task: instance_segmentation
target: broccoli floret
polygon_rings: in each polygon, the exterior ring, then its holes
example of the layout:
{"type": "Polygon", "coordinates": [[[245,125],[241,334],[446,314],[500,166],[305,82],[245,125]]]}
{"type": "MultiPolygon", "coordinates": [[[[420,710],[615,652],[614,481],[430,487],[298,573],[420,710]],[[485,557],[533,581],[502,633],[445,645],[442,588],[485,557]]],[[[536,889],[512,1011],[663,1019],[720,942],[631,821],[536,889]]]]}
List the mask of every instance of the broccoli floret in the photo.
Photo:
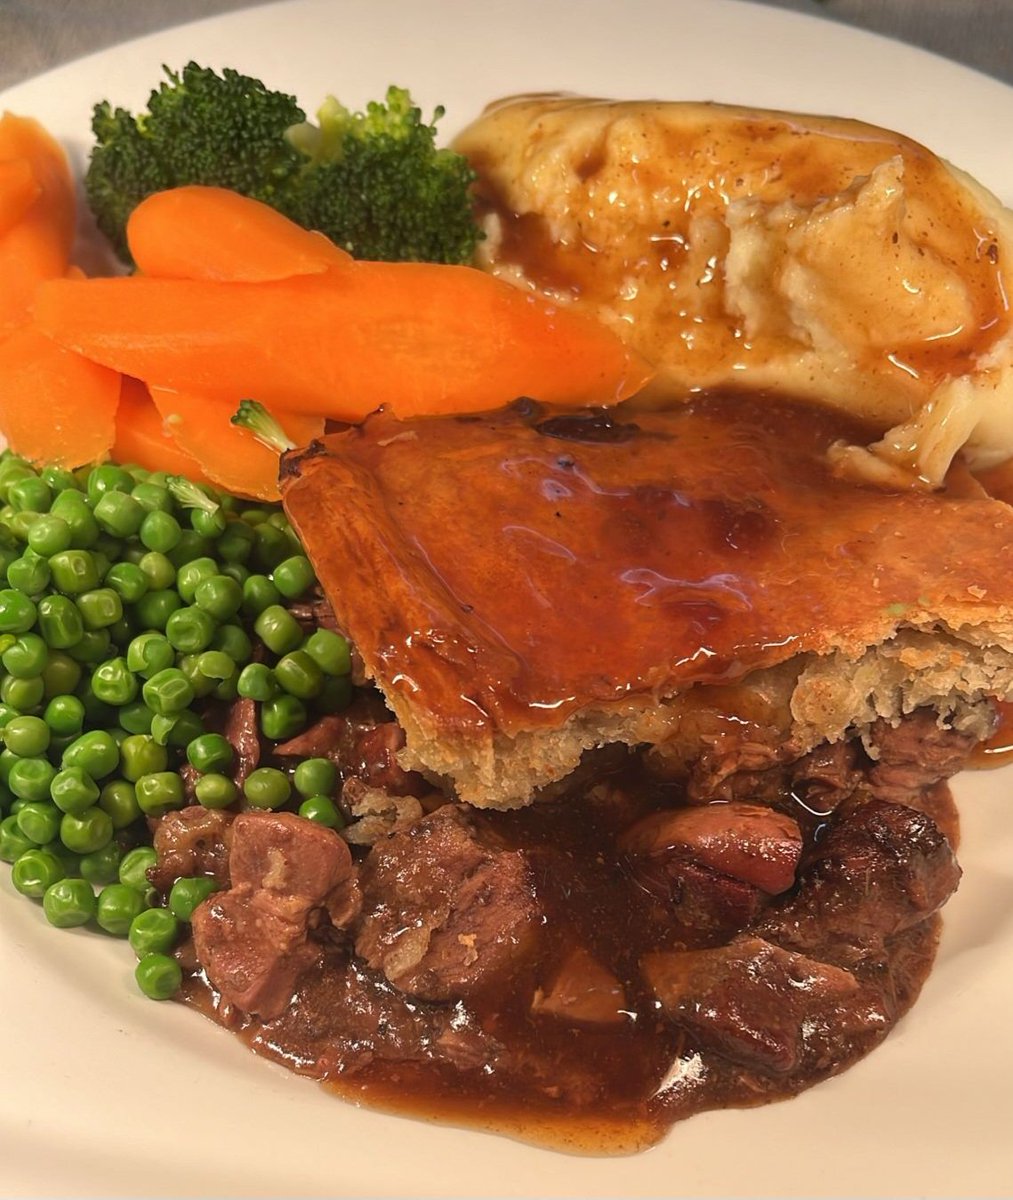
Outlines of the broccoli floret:
{"type": "Polygon", "coordinates": [[[358,258],[462,263],[470,260],[480,233],[474,219],[470,194],[474,174],[464,157],[435,145],[439,108],[427,124],[405,88],[390,87],[385,103],[371,102],[364,113],[352,113],[330,97],[318,113],[318,124],[309,123],[293,97],[267,89],[261,82],[227,69],[220,74],[191,62],[178,74],[166,69],[166,80],[149,98],[148,111],[137,116],[103,102],[95,107],[92,125],[96,140],[86,176],[86,193],[98,224],[121,256],[129,260],[124,229],[131,210],[151,192],[191,183],[222,186],[266,202],[307,228],[317,229],[358,258]]]}
{"type": "Polygon", "coordinates": [[[307,155],[307,165],[292,191],[291,217],[307,227],[321,230],[355,257],[376,260],[409,260],[454,263],[468,263],[480,235],[472,209],[470,190],[475,175],[464,156],[436,146],[436,124],[444,112],[439,107],[427,124],[405,88],[389,87],[385,103],[371,102],[364,113],[352,113],[331,96],[318,112],[318,125],[303,124],[289,131],[289,140],[307,155]]]}
{"type": "Polygon", "coordinates": [[[99,227],[124,259],[128,259],[125,231],[126,220],[136,204],[153,192],[189,183],[222,186],[275,205],[305,161],[286,139],[285,131],[306,118],[293,96],[267,89],[260,81],[226,68],[220,75],[191,61],[179,74],[165,68],[166,80],[149,96],[148,111],[137,116],[103,102],[95,106],[92,127],[96,139],[85,178],[86,195],[99,227]]]}

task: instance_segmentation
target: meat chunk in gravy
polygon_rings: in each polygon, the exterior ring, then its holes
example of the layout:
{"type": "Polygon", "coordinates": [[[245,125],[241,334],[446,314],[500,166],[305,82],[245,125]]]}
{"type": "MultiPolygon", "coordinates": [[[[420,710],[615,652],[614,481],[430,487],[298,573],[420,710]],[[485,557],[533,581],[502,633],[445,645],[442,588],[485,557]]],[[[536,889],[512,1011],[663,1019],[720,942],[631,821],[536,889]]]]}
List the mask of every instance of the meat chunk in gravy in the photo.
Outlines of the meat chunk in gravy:
{"type": "Polygon", "coordinates": [[[443,1000],[470,997],[505,984],[528,964],[535,948],[540,911],[525,853],[506,849],[479,818],[459,805],[445,805],[409,828],[375,844],[361,872],[363,912],[354,950],[372,968],[380,970],[393,985],[422,999],[443,1000]]]}
{"type": "Polygon", "coordinates": [[[229,858],[231,845],[233,813],[207,809],[199,805],[191,805],[177,811],[171,811],[160,819],[153,835],[153,847],[157,855],[156,865],[149,871],[149,880],[158,891],[167,892],[180,877],[208,876],[214,879],[221,887],[229,883],[229,858]]]}
{"type": "Polygon", "coordinates": [[[317,930],[347,926],[359,909],[355,871],[347,845],[334,832],[290,814],[246,812],[235,818],[229,864],[232,888],[209,898],[194,911],[192,927],[196,951],[211,983],[227,1001],[243,1011],[268,1019],[278,1015],[288,1004],[303,972],[320,956],[321,942],[310,934],[317,930]]]}
{"type": "Polygon", "coordinates": [[[700,1044],[745,1067],[775,1074],[788,1074],[802,1067],[819,1070],[841,1057],[841,1041],[885,1032],[891,1019],[878,992],[861,984],[850,971],[781,948],[760,938],[746,936],[718,948],[648,955],[643,964],[644,974],[668,1017],[691,1033],[700,1044]]]}
{"type": "Polygon", "coordinates": [[[873,799],[849,806],[834,822],[802,874],[797,894],[766,915],[758,930],[782,944],[801,950],[834,945],[875,948],[891,937],[934,914],[956,889],[961,872],[949,842],[928,814],[909,807],[873,799]]]}

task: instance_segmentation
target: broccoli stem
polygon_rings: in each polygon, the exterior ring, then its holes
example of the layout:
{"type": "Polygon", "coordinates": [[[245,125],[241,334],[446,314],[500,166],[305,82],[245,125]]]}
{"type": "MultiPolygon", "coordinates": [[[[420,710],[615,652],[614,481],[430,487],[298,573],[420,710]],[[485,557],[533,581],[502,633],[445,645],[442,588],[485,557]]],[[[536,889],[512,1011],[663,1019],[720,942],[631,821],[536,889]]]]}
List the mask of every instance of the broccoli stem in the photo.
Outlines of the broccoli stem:
{"type": "Polygon", "coordinates": [[[245,399],[240,402],[238,410],[231,418],[232,425],[249,430],[259,442],[278,454],[295,449],[296,445],[289,439],[280,425],[262,404],[252,399],[245,399]]]}

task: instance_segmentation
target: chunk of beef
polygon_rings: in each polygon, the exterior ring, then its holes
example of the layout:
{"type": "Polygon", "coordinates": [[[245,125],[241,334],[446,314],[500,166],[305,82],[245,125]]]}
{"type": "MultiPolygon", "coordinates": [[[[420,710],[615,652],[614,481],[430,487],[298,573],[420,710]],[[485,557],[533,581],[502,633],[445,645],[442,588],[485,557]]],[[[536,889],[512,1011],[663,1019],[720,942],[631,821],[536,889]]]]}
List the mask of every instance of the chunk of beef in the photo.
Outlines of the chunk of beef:
{"type": "Polygon", "coordinates": [[[782,813],[766,807],[737,802],[684,807],[656,812],[638,822],[620,838],[620,850],[635,856],[661,857],[674,850],[688,853],[699,864],[758,888],[769,894],[779,894],[792,886],[802,849],[802,837],[797,823],[782,813]]]}
{"type": "Polygon", "coordinates": [[[448,804],[404,830],[374,845],[362,868],[363,916],[355,945],[356,953],[400,989],[428,1000],[446,1000],[470,997],[501,985],[527,966],[535,948],[540,911],[526,854],[506,849],[477,818],[458,805],[448,804]]]}
{"type": "Polygon", "coordinates": [[[862,778],[858,765],[858,748],[853,740],[823,744],[798,760],[790,768],[791,783],[790,792],[796,802],[812,815],[824,818],[852,795],[862,778]]]}
{"type": "Polygon", "coordinates": [[[618,979],[583,947],[577,947],[566,955],[547,987],[536,991],[531,1008],[533,1013],[551,1016],[564,1021],[601,1026],[620,1025],[627,1019],[624,1014],[627,1004],[624,988],[618,979]]]}
{"type": "Polygon", "coordinates": [[[642,963],[644,975],[668,1018],[688,1031],[699,1044],[744,1067],[780,1077],[803,1068],[817,1072],[843,1060],[843,1046],[881,1037],[890,1027],[891,1015],[878,991],[863,984],[849,971],[784,949],[757,937],[746,936],[714,949],[650,954],[642,963]]]}
{"type": "Polygon", "coordinates": [[[223,734],[233,747],[235,754],[232,776],[234,783],[241,789],[247,778],[259,764],[261,753],[260,739],[255,702],[251,699],[240,697],[231,704],[226,717],[223,734]]]}
{"type": "Polygon", "coordinates": [[[929,709],[918,709],[895,726],[881,719],[872,726],[866,738],[866,745],[874,762],[868,773],[868,783],[874,797],[899,804],[910,804],[926,786],[948,778],[963,768],[977,743],[976,736],[939,725],[936,713],[929,709]]]}
{"type": "Polygon", "coordinates": [[[424,815],[423,807],[417,797],[392,795],[382,789],[369,787],[356,777],[345,782],[342,792],[342,803],[351,820],[343,832],[346,841],[353,845],[371,846],[387,835],[406,829],[424,815]]]}
{"type": "Polygon", "coordinates": [[[838,813],[812,859],[802,872],[798,893],[765,916],[757,932],[783,945],[806,951],[841,944],[848,946],[878,948],[884,940],[930,916],[944,904],[959,883],[960,869],[948,841],[926,813],[901,805],[871,799],[863,803],[852,803],[838,813]]]}
{"type": "Polygon", "coordinates": [[[355,871],[347,845],[334,832],[291,814],[247,812],[235,817],[229,865],[232,887],[207,899],[194,913],[192,927],[197,956],[213,985],[231,1005],[269,1020],[288,1005],[300,976],[321,954],[320,939],[310,936],[311,930],[319,930],[325,913],[327,928],[347,926],[357,914],[359,908],[355,871]]]}
{"type": "Polygon", "coordinates": [[[231,846],[233,813],[206,809],[199,805],[191,805],[182,809],[166,813],[159,821],[153,835],[153,846],[157,855],[157,863],[148,872],[149,881],[160,892],[166,893],[179,877],[210,876],[222,887],[229,883],[229,858],[231,846]]]}

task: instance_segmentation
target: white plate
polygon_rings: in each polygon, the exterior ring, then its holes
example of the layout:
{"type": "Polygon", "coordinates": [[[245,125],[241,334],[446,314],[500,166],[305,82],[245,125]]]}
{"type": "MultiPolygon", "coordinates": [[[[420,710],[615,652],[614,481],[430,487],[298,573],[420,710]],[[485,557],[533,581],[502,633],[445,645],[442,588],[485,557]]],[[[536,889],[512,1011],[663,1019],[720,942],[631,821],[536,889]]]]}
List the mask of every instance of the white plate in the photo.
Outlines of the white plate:
{"type": "MultiPolygon", "coordinates": [[[[1013,825],[1006,800],[1009,771],[962,778],[964,882],[949,908],[940,959],[919,1003],[884,1046],[848,1073],[789,1102],[754,1111],[707,1114],[676,1127],[662,1145],[639,1157],[617,1160],[580,1159],[538,1150],[504,1139],[353,1109],[285,1070],[256,1059],[232,1038],[183,1008],[146,1001],[133,988],[131,955],[123,942],[49,929],[39,909],[13,894],[6,869],[0,884],[0,1189],[5,1195],[192,1196],[1002,1196],[1013,1190],[1013,825]]],[[[390,81],[410,86],[423,106],[445,103],[447,136],[493,97],[512,92],[558,88],[614,96],[713,99],[863,117],[922,139],[1013,203],[1013,89],[928,54],[825,22],[727,0],[425,0],[299,0],[213,19],[109,50],[23,84],[0,97],[0,106],[38,117],[83,159],[92,102],[104,97],[128,106],[142,106],[164,63],[232,66],[294,93],[311,109],[330,90],[354,105],[380,95],[390,81]]]]}

